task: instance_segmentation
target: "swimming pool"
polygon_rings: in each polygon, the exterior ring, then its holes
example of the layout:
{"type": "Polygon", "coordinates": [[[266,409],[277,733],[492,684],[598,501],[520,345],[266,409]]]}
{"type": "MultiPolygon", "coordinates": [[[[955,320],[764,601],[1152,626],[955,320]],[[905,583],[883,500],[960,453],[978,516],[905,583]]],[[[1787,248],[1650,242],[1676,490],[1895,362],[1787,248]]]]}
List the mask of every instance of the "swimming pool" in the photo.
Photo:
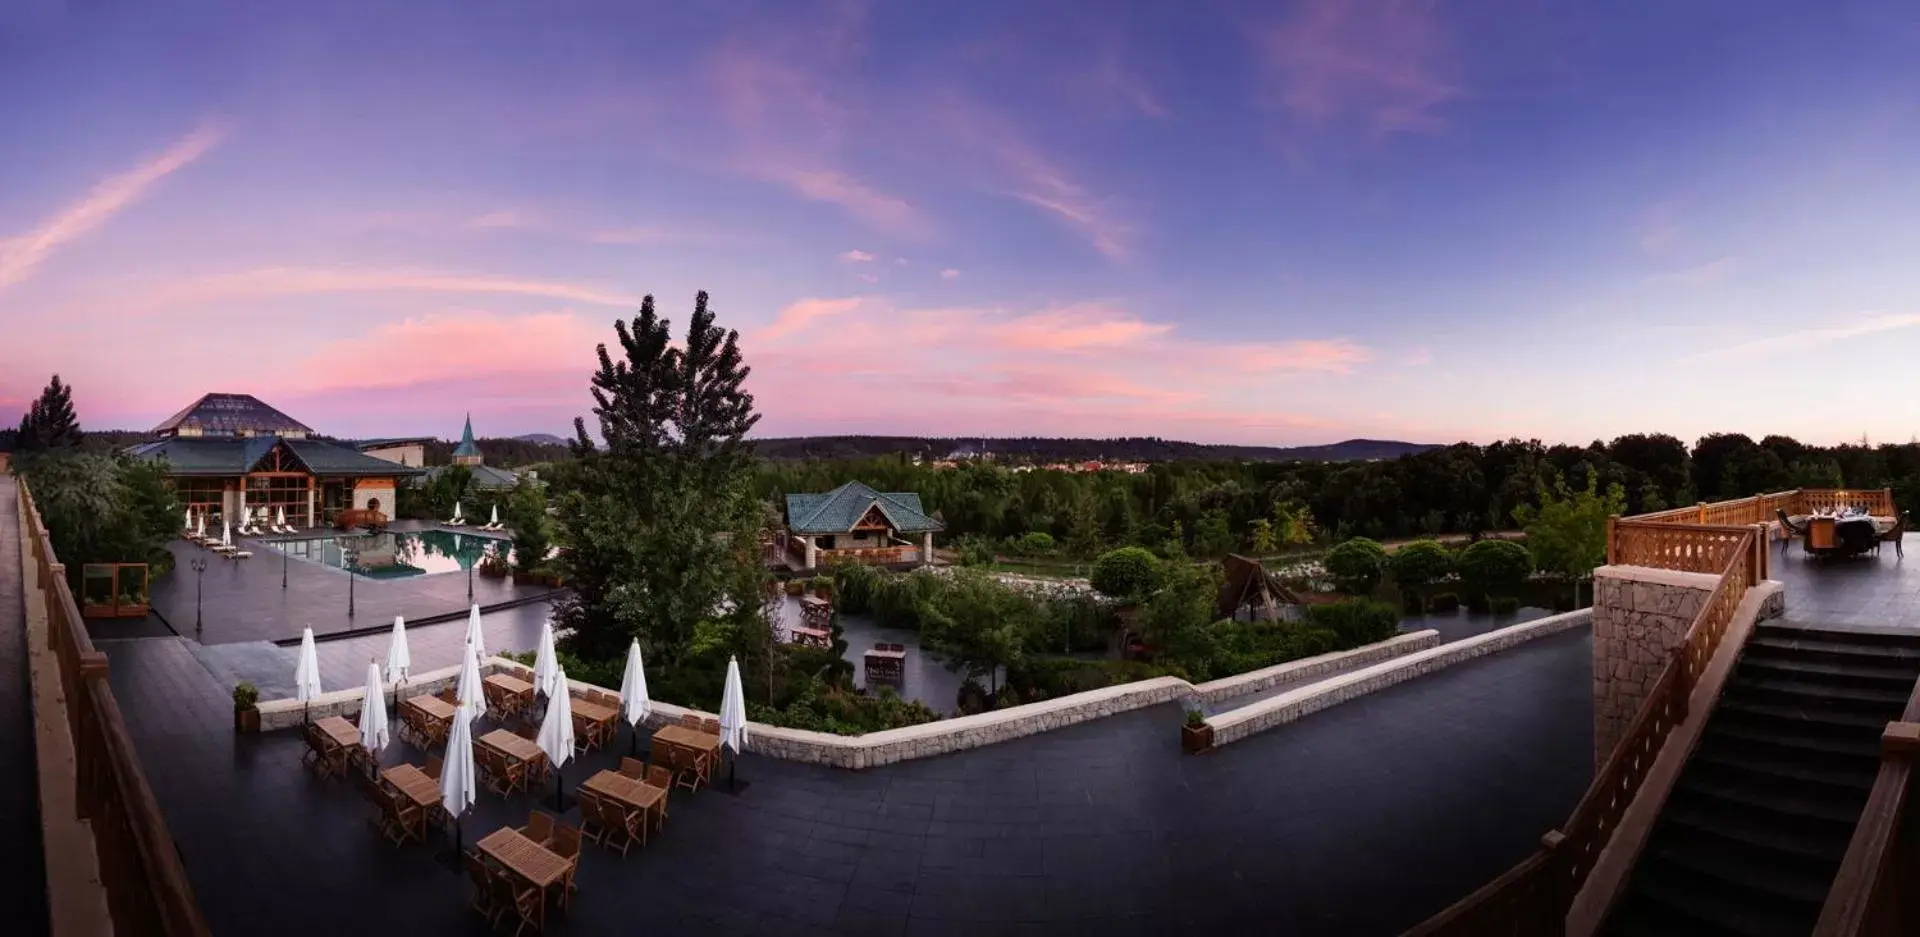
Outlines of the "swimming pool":
{"type": "Polygon", "coordinates": [[[488,555],[500,554],[512,559],[511,542],[504,538],[439,530],[392,532],[267,542],[270,548],[287,554],[290,558],[357,573],[374,579],[391,579],[464,571],[478,564],[488,555]]]}

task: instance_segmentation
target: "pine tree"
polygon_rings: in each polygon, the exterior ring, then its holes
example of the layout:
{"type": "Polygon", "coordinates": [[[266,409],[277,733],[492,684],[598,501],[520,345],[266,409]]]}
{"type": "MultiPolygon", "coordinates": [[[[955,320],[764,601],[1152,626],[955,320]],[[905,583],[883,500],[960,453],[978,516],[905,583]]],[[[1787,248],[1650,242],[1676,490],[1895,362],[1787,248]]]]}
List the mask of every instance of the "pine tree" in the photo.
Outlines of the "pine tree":
{"type": "Polygon", "coordinates": [[[71,388],[63,383],[57,373],[22,418],[15,447],[21,452],[32,453],[79,447],[83,437],[71,400],[71,388]]]}

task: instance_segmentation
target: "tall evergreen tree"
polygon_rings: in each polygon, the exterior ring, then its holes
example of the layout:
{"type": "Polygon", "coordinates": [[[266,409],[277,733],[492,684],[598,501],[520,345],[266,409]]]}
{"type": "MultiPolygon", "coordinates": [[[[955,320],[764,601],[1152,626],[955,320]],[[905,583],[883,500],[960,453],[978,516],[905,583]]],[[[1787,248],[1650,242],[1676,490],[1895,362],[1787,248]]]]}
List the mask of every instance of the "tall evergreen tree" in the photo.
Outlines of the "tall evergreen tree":
{"type": "Polygon", "coordinates": [[[718,620],[737,628],[752,628],[759,605],[761,505],[750,489],[755,460],[744,436],[759,419],[743,386],[750,371],[742,361],[735,332],[718,328],[702,291],[681,348],[673,347],[669,321],[657,315],[652,297],[647,297],[638,316],[616,324],[618,358],[601,344],[591,386],[603,447],[594,446],[583,418],[575,421],[576,480],[557,505],[557,528],[567,549],[560,561],[571,589],[555,610],[558,623],[575,630],[574,649],[590,658],[616,657],[635,636],[647,647],[648,659],[670,665],[688,653],[696,624],[718,620]]]}
{"type": "Polygon", "coordinates": [[[22,417],[15,446],[20,452],[35,453],[51,450],[75,448],[80,445],[83,437],[71,400],[71,390],[55,373],[49,384],[22,417]]]}

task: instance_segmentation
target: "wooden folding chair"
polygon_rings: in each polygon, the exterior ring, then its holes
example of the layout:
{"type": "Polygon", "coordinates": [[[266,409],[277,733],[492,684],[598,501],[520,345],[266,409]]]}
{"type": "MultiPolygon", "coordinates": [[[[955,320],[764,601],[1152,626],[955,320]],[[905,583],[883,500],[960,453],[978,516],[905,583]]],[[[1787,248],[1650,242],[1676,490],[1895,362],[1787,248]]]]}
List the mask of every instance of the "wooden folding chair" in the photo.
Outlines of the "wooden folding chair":
{"type": "Polygon", "coordinates": [[[528,839],[545,846],[553,836],[555,818],[550,814],[536,810],[530,813],[527,825],[520,828],[519,832],[528,839]]]}
{"type": "Polygon", "coordinates": [[[475,851],[462,852],[462,863],[473,889],[470,907],[483,916],[491,926],[496,925],[500,916],[500,910],[496,904],[494,881],[496,874],[475,851]]]}
{"type": "Polygon", "coordinates": [[[602,843],[605,832],[599,807],[601,798],[590,789],[582,788],[577,791],[577,799],[581,815],[580,833],[585,838],[596,843],[602,843]]]}
{"type": "Polygon", "coordinates": [[[540,914],[543,908],[543,896],[540,889],[521,881],[510,873],[493,876],[495,903],[503,919],[494,926],[500,926],[510,921],[515,924],[513,934],[517,936],[526,928],[540,929],[540,914]]]}
{"type": "Polygon", "coordinates": [[[646,767],[640,760],[623,756],[620,761],[618,772],[624,776],[638,780],[644,780],[646,776],[646,767]]]}
{"type": "Polygon", "coordinates": [[[654,824],[656,831],[662,828],[667,814],[667,803],[673,787],[673,776],[671,771],[659,765],[652,765],[647,768],[646,784],[659,788],[664,792],[656,803],[654,824]]]}
{"type": "Polygon", "coordinates": [[[579,866],[581,847],[581,832],[575,827],[560,825],[553,830],[550,850],[568,861],[568,868],[557,884],[560,888],[559,900],[562,908],[570,914],[572,894],[577,890],[574,878],[579,866]]]}

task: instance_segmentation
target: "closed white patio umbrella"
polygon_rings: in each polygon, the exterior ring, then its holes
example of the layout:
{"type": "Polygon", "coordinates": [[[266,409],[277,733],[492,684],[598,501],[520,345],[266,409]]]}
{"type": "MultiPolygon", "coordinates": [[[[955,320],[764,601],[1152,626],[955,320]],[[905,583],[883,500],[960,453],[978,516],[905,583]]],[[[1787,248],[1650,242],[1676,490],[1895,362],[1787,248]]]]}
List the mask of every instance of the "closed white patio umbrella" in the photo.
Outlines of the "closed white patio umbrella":
{"type": "Polygon", "coordinates": [[[457,706],[450,732],[440,778],[442,806],[455,821],[456,836],[453,857],[456,864],[459,860],[461,832],[460,818],[477,799],[478,784],[473,759],[470,723],[473,717],[466,706],[457,706]]]}
{"type": "Polygon", "coordinates": [[[370,765],[377,765],[380,752],[388,745],[390,738],[383,688],[377,663],[370,658],[358,727],[363,746],[369,754],[370,765]]]}
{"type": "Polygon", "coordinates": [[[558,813],[567,810],[564,799],[564,785],[561,769],[573,755],[575,736],[569,693],[564,672],[557,669],[555,682],[548,697],[548,704],[536,738],[538,746],[546,755],[555,771],[556,783],[553,807],[558,813]]]}
{"type": "Polygon", "coordinates": [[[730,657],[720,712],[721,740],[724,747],[733,749],[734,757],[729,764],[729,792],[738,792],[734,776],[738,758],[748,739],[747,721],[740,673],[736,657],[730,657]]]}
{"type": "Polygon", "coordinates": [[[538,642],[533,673],[535,689],[543,695],[552,695],[558,668],[551,617],[543,625],[538,642]]]}
{"type": "Polygon", "coordinates": [[[186,512],[185,519],[185,531],[188,533],[193,533],[195,520],[193,511],[190,509],[186,512]]]}
{"type": "Polygon", "coordinates": [[[204,539],[205,535],[205,514],[204,512],[196,519],[195,532],[196,536],[204,539]]]}
{"type": "Polygon", "coordinates": [[[650,715],[651,707],[643,666],[640,648],[636,638],[630,645],[620,690],[622,714],[629,723],[631,732],[630,752],[637,755],[637,726],[650,715]]]}
{"type": "Polygon", "coordinates": [[[454,511],[452,521],[457,524],[464,522],[461,503],[456,500],[456,506],[454,511]]]}
{"type": "Polygon", "coordinates": [[[499,523],[498,508],[496,503],[492,508],[489,525],[493,527],[498,527],[499,523]]]}
{"type": "Polygon", "coordinates": [[[226,546],[231,546],[231,525],[228,519],[223,516],[222,523],[222,530],[221,545],[226,546]]]}
{"type": "Polygon", "coordinates": [[[403,617],[396,614],[391,634],[386,671],[386,677],[389,682],[402,683],[407,680],[410,672],[410,656],[403,617]]]}
{"type": "Polygon", "coordinates": [[[478,666],[478,658],[471,644],[468,644],[458,679],[456,691],[456,704],[468,707],[470,718],[477,719],[486,714],[487,707],[478,666]]]}
{"type": "Polygon", "coordinates": [[[481,620],[481,615],[477,603],[471,605],[466,638],[469,644],[473,646],[477,658],[483,660],[487,657],[481,620]]]}
{"type": "Polygon", "coordinates": [[[317,662],[317,652],[313,633],[310,626],[303,629],[302,641],[294,677],[296,698],[303,703],[303,722],[311,701],[321,693],[321,688],[317,662]]]}
{"type": "Polygon", "coordinates": [[[285,529],[287,525],[286,524],[284,506],[276,508],[276,512],[273,526],[278,528],[285,529]]]}

